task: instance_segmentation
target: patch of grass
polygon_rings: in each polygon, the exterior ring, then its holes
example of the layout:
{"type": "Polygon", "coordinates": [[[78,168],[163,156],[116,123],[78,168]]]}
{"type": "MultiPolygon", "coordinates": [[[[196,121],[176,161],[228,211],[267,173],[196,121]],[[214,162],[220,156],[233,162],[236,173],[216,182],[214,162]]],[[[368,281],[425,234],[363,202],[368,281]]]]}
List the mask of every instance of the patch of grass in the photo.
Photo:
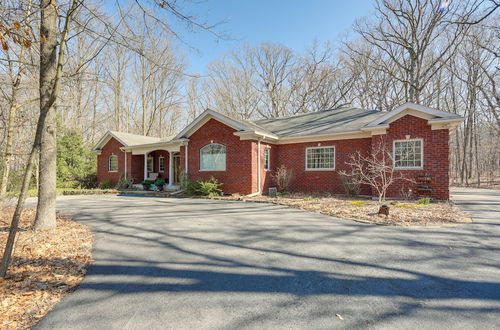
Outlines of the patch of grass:
{"type": "Polygon", "coordinates": [[[418,204],[423,205],[425,205],[430,204],[431,200],[431,198],[427,197],[423,198],[422,198],[418,200],[418,204]]]}
{"type": "Polygon", "coordinates": [[[315,199],[311,196],[307,196],[302,199],[305,201],[311,201],[315,199]]]}
{"type": "Polygon", "coordinates": [[[351,203],[350,201],[351,205],[363,205],[367,203],[364,201],[351,201],[351,203]]]}

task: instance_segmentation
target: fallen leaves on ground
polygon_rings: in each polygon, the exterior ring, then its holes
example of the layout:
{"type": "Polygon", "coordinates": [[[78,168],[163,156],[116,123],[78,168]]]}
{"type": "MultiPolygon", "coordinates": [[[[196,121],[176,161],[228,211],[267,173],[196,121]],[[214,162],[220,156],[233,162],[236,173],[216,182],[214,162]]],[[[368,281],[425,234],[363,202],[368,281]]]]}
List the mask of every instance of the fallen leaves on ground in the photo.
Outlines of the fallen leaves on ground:
{"type": "Polygon", "coordinates": [[[387,201],[383,203],[389,206],[390,210],[390,216],[378,215],[378,210],[382,203],[369,199],[356,199],[338,196],[326,195],[309,195],[301,193],[295,193],[274,198],[267,196],[244,197],[234,196],[222,197],[222,199],[244,200],[248,201],[265,202],[288,206],[305,210],[353,220],[384,225],[405,226],[422,226],[449,225],[468,222],[472,222],[469,214],[461,210],[450,201],[445,201],[435,202],[428,204],[420,204],[416,201],[387,201]]]}
{"type": "MultiPolygon", "coordinates": [[[[31,230],[35,216],[35,210],[25,210],[22,215],[16,240],[12,261],[5,279],[0,282],[0,329],[26,329],[32,327],[42,317],[50,311],[65,295],[74,290],[83,278],[87,268],[91,261],[91,252],[93,237],[88,227],[84,225],[66,218],[57,217],[57,229],[46,231],[35,231],[31,230]]],[[[0,245],[2,254],[7,240],[10,221],[14,210],[10,208],[2,211],[0,215],[0,245]]]]}

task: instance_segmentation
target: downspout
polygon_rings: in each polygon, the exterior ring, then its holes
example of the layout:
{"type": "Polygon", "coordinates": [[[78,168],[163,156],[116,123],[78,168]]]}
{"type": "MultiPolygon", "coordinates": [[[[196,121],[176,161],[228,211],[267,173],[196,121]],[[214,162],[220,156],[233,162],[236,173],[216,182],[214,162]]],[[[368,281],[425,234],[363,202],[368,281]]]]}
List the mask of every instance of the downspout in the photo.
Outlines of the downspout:
{"type": "Polygon", "coordinates": [[[187,179],[188,171],[188,144],[186,141],[185,146],[185,173],[187,179]]]}
{"type": "Polygon", "coordinates": [[[257,143],[258,149],[257,161],[258,165],[257,174],[258,187],[257,194],[260,194],[261,192],[261,140],[259,137],[258,141],[258,145],[257,143]]]}
{"type": "Polygon", "coordinates": [[[124,161],[125,167],[124,165],[125,169],[124,174],[124,179],[127,179],[127,153],[126,151],[123,147],[119,149],[123,152],[124,152],[125,158],[125,163],[124,161]]]}
{"type": "Polygon", "coordinates": [[[127,153],[124,149],[125,159],[125,167],[124,178],[126,181],[127,177],[127,171],[128,173],[127,164],[127,153]]]}

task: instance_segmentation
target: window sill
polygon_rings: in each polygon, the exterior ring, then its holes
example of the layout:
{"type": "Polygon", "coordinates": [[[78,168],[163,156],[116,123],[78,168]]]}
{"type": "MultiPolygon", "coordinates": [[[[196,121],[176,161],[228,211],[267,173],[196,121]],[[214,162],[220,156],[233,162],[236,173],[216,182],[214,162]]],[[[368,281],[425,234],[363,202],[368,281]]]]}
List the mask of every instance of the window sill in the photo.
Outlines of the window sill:
{"type": "Polygon", "coordinates": [[[394,167],[395,170],[422,170],[424,169],[423,166],[421,167],[394,167]]]}
{"type": "Polygon", "coordinates": [[[112,171],[108,170],[108,173],[118,173],[118,169],[117,171],[112,171]]]}
{"type": "Polygon", "coordinates": [[[305,171],[335,171],[335,168],[324,168],[310,169],[306,168],[305,171]]]}
{"type": "Polygon", "coordinates": [[[223,170],[201,170],[200,168],[199,172],[223,172],[227,171],[225,169],[223,170]]]}

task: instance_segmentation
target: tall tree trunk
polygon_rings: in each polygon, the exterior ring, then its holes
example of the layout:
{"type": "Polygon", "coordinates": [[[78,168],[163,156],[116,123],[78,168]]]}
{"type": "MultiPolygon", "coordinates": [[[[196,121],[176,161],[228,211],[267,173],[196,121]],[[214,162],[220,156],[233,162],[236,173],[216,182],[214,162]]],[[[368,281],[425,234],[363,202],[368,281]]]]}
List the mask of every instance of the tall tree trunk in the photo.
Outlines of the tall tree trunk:
{"type": "MultiPolygon", "coordinates": [[[[0,209],[1,211],[4,205],[10,172],[10,166],[13,156],[13,144],[15,132],[15,125],[17,117],[17,113],[20,107],[17,102],[20,83],[21,83],[24,57],[26,48],[22,44],[21,47],[19,57],[19,62],[17,68],[17,72],[13,80],[10,102],[10,106],[7,125],[6,145],[2,159],[2,164],[0,168],[2,172],[0,180],[0,209]]],[[[26,13],[26,17],[29,17],[31,13],[31,3],[30,1],[26,13]]],[[[11,74],[14,73],[10,69],[11,74]]]]}
{"type": "Polygon", "coordinates": [[[0,184],[0,210],[3,208],[5,200],[9,176],[10,174],[10,166],[13,156],[13,151],[14,129],[17,113],[18,108],[16,98],[17,100],[17,89],[18,87],[14,84],[11,96],[11,102],[7,126],[7,131],[6,144],[1,166],[2,172],[0,184]]]}
{"type": "Polygon", "coordinates": [[[58,65],[57,56],[57,5],[56,0],[41,0],[41,35],[45,37],[45,42],[41,42],[40,57],[40,72],[39,76],[40,94],[40,112],[46,114],[42,131],[39,159],[39,186],[37,211],[34,228],[36,229],[50,229],[56,227],[56,211],[55,207],[56,197],[56,118],[55,108],[53,104],[58,65]]]}

